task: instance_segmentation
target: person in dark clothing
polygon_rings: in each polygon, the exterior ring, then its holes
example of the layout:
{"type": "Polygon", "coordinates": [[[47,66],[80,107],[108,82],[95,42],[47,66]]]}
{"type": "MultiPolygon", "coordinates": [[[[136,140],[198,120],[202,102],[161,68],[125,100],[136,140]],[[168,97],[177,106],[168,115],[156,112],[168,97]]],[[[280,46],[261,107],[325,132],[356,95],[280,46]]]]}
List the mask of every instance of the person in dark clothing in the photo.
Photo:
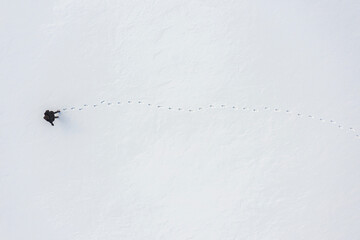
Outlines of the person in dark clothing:
{"type": "Polygon", "coordinates": [[[57,118],[59,117],[54,115],[57,113],[60,113],[60,111],[58,110],[55,112],[47,110],[46,111],[44,114],[44,119],[49,122],[53,127],[54,125],[53,123],[56,118],[57,118]]]}

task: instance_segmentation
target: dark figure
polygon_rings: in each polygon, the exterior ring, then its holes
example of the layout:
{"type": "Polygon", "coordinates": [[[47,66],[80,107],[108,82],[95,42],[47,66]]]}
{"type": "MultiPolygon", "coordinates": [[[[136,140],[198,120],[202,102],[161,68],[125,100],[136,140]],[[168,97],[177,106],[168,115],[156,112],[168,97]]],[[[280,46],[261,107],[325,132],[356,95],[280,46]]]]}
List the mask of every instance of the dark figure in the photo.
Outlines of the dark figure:
{"type": "Polygon", "coordinates": [[[47,110],[46,111],[44,114],[44,119],[49,122],[50,122],[50,123],[53,127],[54,125],[53,123],[56,118],[57,118],[59,117],[54,115],[57,113],[61,113],[60,112],[59,110],[55,112],[47,110]]]}

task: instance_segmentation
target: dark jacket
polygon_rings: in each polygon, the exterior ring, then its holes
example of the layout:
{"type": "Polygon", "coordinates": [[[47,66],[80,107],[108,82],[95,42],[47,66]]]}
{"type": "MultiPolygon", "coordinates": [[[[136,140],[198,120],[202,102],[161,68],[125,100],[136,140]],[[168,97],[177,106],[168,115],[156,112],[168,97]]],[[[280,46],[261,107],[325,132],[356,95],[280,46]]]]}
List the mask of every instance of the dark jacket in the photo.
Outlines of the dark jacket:
{"type": "Polygon", "coordinates": [[[46,110],[46,112],[44,114],[44,119],[49,122],[54,126],[53,121],[54,123],[55,117],[55,113],[52,111],[46,110]]]}

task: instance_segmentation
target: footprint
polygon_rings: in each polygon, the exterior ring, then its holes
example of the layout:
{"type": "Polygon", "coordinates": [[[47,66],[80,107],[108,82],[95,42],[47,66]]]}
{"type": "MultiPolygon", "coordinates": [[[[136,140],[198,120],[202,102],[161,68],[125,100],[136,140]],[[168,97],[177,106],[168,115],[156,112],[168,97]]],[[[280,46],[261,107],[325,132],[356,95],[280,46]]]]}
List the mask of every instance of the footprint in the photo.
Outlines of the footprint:
{"type": "Polygon", "coordinates": [[[101,103],[104,103],[105,101],[106,100],[102,100],[101,103]]]}
{"type": "Polygon", "coordinates": [[[199,106],[198,110],[202,110],[201,106],[200,108],[199,106]]]}
{"type": "Polygon", "coordinates": [[[225,105],[221,105],[221,107],[225,107],[225,105]]]}
{"type": "Polygon", "coordinates": [[[111,102],[106,105],[111,105],[112,103],[111,102]]]}
{"type": "Polygon", "coordinates": [[[71,107],[71,110],[74,110],[75,108],[76,107],[71,107]]]}
{"type": "Polygon", "coordinates": [[[67,109],[68,108],[63,108],[63,111],[66,111],[67,109]]]}
{"type": "Polygon", "coordinates": [[[129,105],[131,102],[132,101],[128,101],[129,105]]]}
{"type": "Polygon", "coordinates": [[[183,108],[178,108],[179,111],[183,110],[181,109],[183,108]]]}
{"type": "Polygon", "coordinates": [[[120,100],[119,102],[118,100],[117,104],[121,104],[120,100]]]}
{"type": "Polygon", "coordinates": [[[149,104],[146,105],[151,106],[150,102],[149,104]]]}
{"type": "Polygon", "coordinates": [[[83,108],[79,108],[80,112],[82,109],[83,108]]]}
{"type": "Polygon", "coordinates": [[[84,107],[89,106],[86,104],[84,104],[84,107]]]}
{"type": "Polygon", "coordinates": [[[211,108],[214,106],[212,105],[208,106],[211,108]]]}
{"type": "Polygon", "coordinates": [[[237,107],[233,106],[231,107],[234,109],[237,107]]]}
{"type": "Polygon", "coordinates": [[[143,102],[139,101],[137,102],[140,104],[143,102]]]}

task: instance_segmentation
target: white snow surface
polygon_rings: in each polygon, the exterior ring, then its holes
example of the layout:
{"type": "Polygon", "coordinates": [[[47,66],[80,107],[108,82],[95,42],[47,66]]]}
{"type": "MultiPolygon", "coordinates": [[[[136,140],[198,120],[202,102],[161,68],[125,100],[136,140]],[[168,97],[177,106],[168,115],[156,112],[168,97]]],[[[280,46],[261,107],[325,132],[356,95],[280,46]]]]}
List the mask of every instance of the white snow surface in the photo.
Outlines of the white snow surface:
{"type": "Polygon", "coordinates": [[[134,0],[130,1],[102,0],[37,0],[33,1],[1,0],[0,8],[0,239],[9,240],[176,239],[360,239],[360,71],[360,2],[356,0],[300,0],[290,1],[244,0],[232,1],[134,0]],[[54,127],[42,119],[45,109],[62,111],[54,127]]]}

